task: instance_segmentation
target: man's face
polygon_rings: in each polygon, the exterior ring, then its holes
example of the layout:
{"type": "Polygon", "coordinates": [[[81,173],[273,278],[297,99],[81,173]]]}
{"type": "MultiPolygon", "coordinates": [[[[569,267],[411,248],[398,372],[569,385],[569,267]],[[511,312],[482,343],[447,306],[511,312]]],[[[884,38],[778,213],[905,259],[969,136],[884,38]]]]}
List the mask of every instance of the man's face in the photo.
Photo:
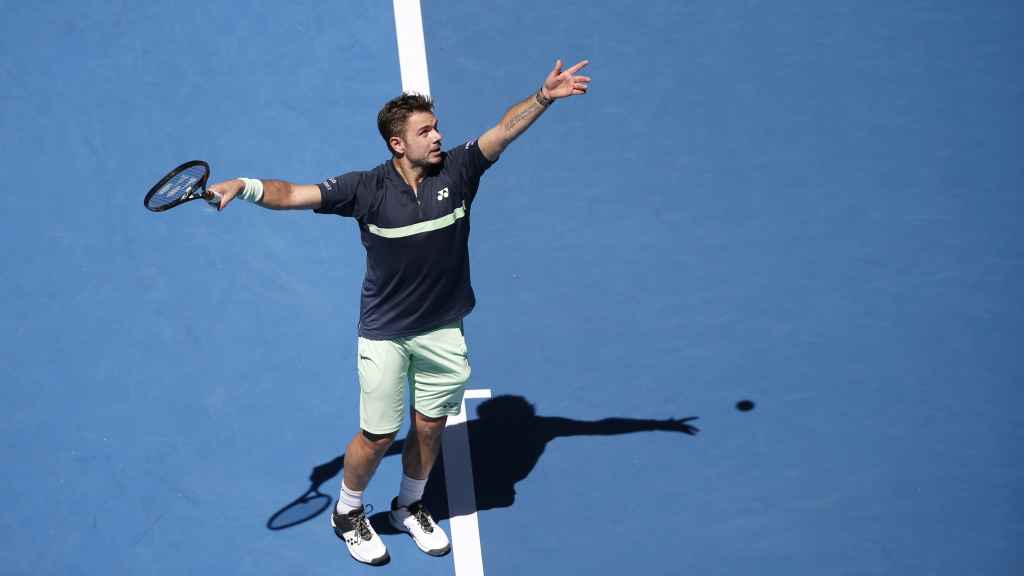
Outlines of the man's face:
{"type": "Polygon", "coordinates": [[[438,164],[442,161],[441,148],[442,135],[438,130],[438,123],[436,117],[428,112],[414,112],[407,120],[402,138],[392,137],[392,146],[406,157],[412,165],[430,166],[438,164]]]}

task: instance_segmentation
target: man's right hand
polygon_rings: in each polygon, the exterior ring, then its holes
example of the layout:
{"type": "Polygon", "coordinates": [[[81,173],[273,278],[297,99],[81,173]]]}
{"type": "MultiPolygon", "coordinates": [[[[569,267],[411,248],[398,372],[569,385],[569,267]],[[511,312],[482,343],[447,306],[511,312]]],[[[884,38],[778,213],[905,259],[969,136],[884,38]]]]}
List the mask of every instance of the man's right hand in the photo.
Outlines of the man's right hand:
{"type": "Polygon", "coordinates": [[[207,186],[207,191],[219,195],[220,201],[217,207],[218,211],[223,210],[244,188],[244,182],[239,179],[232,179],[207,186]]]}

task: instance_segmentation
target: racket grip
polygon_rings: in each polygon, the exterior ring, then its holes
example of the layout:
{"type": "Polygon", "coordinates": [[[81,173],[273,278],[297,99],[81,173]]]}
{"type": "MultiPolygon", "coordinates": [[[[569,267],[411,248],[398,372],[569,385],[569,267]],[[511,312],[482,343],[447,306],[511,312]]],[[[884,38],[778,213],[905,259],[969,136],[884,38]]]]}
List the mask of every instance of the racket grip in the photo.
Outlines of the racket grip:
{"type": "Polygon", "coordinates": [[[208,190],[206,192],[206,200],[208,204],[216,208],[219,208],[221,200],[221,196],[214,191],[208,190]]]}

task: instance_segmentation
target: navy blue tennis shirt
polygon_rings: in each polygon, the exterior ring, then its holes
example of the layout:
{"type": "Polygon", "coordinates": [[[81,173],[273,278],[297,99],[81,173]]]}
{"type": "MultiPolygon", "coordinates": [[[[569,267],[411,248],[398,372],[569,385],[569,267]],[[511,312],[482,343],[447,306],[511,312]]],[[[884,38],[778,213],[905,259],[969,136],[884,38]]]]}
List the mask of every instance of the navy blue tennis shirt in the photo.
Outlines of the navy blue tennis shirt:
{"type": "Polygon", "coordinates": [[[482,175],[493,163],[484,156],[474,140],[442,153],[442,162],[428,173],[419,185],[417,194],[403,179],[390,160],[368,171],[352,171],[319,183],[322,201],[317,213],[353,217],[358,223],[367,255],[365,279],[363,283],[358,334],[365,338],[381,340],[408,337],[460,320],[475,307],[475,296],[471,285],[468,246],[470,227],[470,209],[482,175]]]}

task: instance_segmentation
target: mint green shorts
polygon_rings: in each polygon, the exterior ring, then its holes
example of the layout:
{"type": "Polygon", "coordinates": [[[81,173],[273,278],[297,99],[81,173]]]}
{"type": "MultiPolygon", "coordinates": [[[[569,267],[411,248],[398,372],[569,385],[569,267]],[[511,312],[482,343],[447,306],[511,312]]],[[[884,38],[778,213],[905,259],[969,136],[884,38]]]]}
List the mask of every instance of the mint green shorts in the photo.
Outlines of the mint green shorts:
{"type": "Polygon", "coordinates": [[[428,417],[434,418],[459,413],[464,390],[471,373],[462,322],[460,321],[422,334],[390,340],[374,340],[358,337],[358,372],[360,387],[360,427],[371,434],[390,434],[399,430],[406,412],[406,397],[415,410],[428,417]]]}

